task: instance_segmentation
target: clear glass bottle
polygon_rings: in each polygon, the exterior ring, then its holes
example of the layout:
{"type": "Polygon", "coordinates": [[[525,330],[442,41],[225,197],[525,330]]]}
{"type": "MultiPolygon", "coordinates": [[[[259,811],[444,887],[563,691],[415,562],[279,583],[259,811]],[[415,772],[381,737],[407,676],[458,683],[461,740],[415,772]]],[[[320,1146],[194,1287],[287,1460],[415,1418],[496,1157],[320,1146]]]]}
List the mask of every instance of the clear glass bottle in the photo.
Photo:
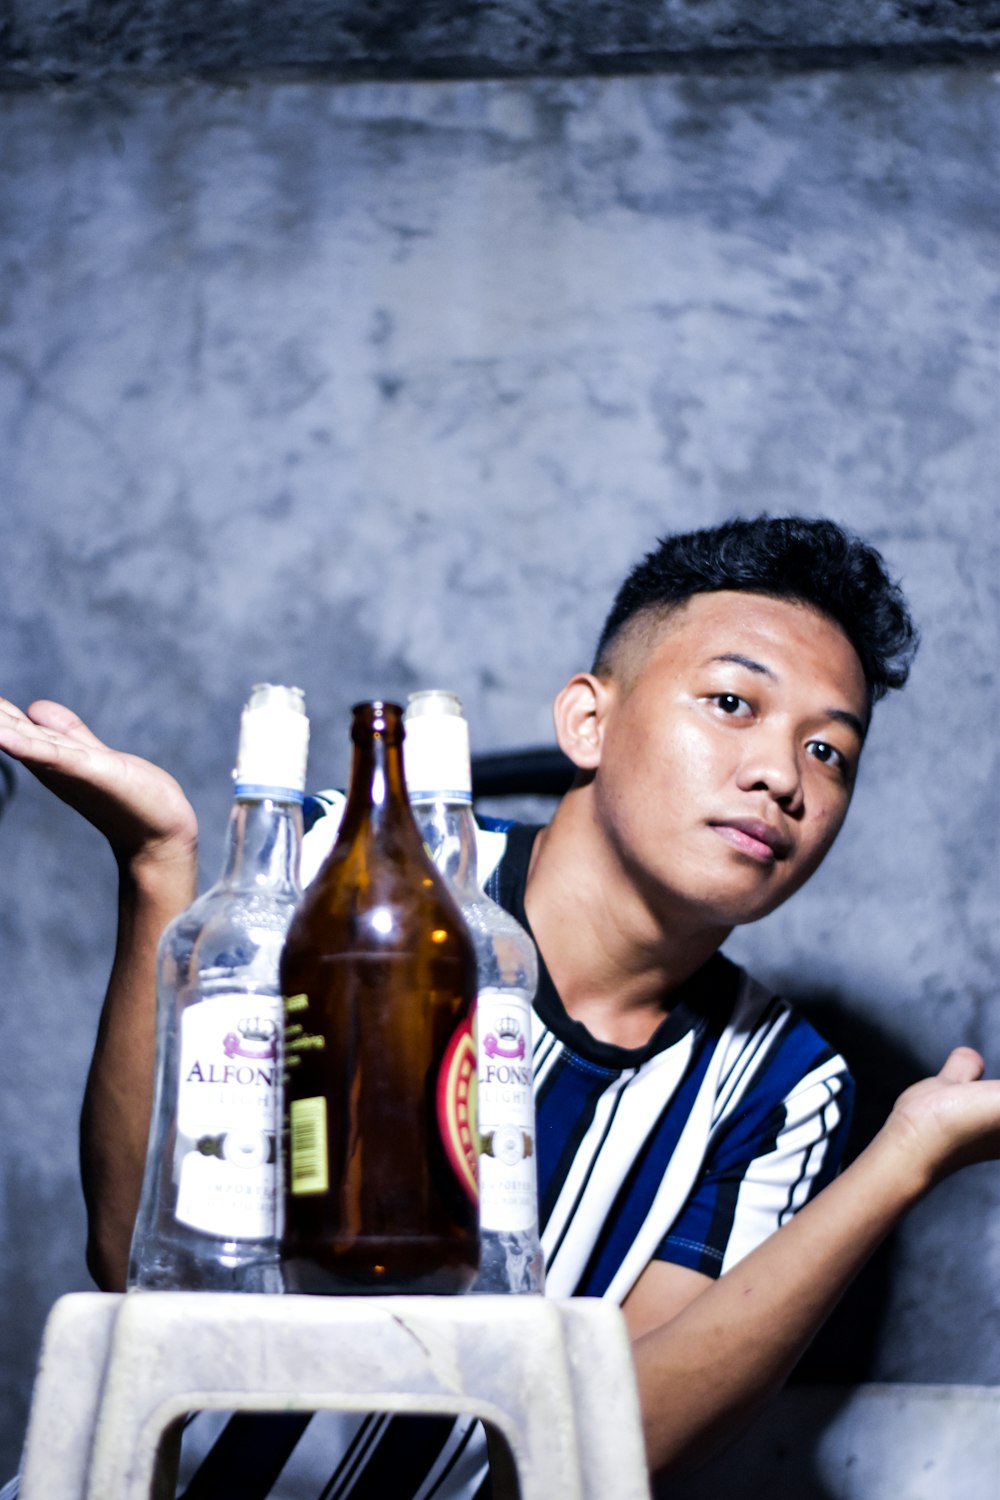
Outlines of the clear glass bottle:
{"type": "Polygon", "coordinates": [[[468,727],[457,695],[442,690],[411,694],[406,712],[407,742],[406,774],[410,801],[431,856],[450,884],[473,938],[477,956],[478,992],[476,1015],[481,1262],[473,1293],[530,1293],[544,1290],[544,1267],[539,1232],[532,1057],[531,1003],[538,983],[537,955],[532,939],[510,914],[486,896],[477,878],[476,827],[472,810],[468,727]]]}
{"type": "Polygon", "coordinates": [[[221,878],[165,929],[158,954],[157,1074],[148,1152],[140,1206],[132,1241],[128,1278],[130,1288],[280,1292],[282,1285],[278,1258],[281,998],[278,962],[289,922],[300,899],[299,866],[308,729],[303,694],[298,688],[261,684],[254,687],[242,715],[234,793],[221,878]]]}
{"type": "Polygon", "coordinates": [[[404,778],[402,708],[380,700],[354,706],[352,729],[353,759],[350,787],[337,841],[308,890],[289,932],[280,966],[285,1005],[285,1204],[282,1262],[286,1290],[307,1293],[454,1293],[468,1290],[480,1261],[470,1097],[475,1068],[470,1018],[476,995],[476,959],[466,926],[446,883],[429,860],[407,799],[404,778]]]}

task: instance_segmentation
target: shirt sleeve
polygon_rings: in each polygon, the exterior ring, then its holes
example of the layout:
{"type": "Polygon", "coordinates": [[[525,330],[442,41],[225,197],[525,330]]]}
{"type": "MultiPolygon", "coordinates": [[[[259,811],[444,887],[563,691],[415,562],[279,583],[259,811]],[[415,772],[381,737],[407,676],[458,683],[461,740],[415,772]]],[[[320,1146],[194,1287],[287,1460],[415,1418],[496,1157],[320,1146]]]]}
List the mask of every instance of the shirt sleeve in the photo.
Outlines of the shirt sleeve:
{"type": "Polygon", "coordinates": [[[304,834],[301,853],[301,881],[303,888],[308,886],[317,873],[336,840],[346,801],[344,794],[337,790],[327,790],[306,796],[303,811],[304,834]]]}
{"type": "MultiPolygon", "coordinates": [[[[335,842],[343,816],[346,799],[344,792],[334,789],[329,789],[306,796],[303,810],[304,832],[301,856],[301,880],[304,888],[312,881],[335,842]]],[[[482,885],[493,874],[506,848],[507,832],[513,824],[508,820],[480,818],[477,822],[478,877],[482,885]]]]}
{"type": "Polygon", "coordinates": [[[718,1130],[706,1157],[703,1171],[686,1204],[658,1248],[655,1258],[694,1269],[714,1278],[739,1261],[791,1217],[835,1176],[842,1160],[852,1112],[854,1083],[843,1059],[829,1051],[777,1101],[766,1077],[737,1113],[718,1130]]]}

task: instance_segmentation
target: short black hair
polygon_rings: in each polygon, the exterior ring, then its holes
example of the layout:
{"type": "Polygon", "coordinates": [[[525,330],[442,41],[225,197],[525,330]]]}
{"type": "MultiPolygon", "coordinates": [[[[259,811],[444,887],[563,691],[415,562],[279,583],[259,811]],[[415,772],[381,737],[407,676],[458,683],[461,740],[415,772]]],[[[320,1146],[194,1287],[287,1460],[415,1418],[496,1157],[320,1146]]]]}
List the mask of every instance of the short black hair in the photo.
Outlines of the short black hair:
{"type": "Polygon", "coordinates": [[[747,519],[733,519],[718,526],[664,537],[625,578],[603,627],[595,655],[594,672],[609,671],[612,647],[627,624],[646,612],[664,617],[696,594],[724,590],[756,593],[809,606],[838,623],[858,654],[872,703],[905,683],[920,638],[899,585],[889,575],[880,553],[850,530],[830,520],[766,516],[747,519]]]}

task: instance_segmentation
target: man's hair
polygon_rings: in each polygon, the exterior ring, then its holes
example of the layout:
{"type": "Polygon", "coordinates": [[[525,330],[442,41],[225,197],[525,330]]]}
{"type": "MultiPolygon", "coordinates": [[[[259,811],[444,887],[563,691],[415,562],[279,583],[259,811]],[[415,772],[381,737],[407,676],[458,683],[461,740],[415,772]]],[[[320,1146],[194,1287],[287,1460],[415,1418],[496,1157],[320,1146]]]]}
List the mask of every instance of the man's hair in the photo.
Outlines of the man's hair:
{"type": "Polygon", "coordinates": [[[861,663],[872,703],[905,683],[920,638],[898,584],[891,579],[879,553],[851,531],[827,519],[761,516],[751,519],[736,519],[715,527],[664,537],[629,573],[618,592],[599,639],[593,669],[597,673],[611,673],[614,650],[626,627],[641,622],[654,627],[696,594],[719,591],[750,592],[809,606],[838,623],[851,643],[861,663]]]}

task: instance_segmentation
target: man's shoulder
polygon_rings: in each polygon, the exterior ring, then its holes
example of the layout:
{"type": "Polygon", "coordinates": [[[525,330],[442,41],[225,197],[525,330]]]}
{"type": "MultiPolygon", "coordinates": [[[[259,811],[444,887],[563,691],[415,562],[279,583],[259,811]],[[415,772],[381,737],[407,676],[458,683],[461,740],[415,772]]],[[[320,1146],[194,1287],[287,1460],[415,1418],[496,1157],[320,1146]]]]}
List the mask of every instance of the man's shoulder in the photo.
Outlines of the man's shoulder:
{"type": "Polygon", "coordinates": [[[731,965],[737,976],[736,999],[729,1027],[728,1046],[730,1065],[738,1069],[754,1060],[753,1072],[760,1078],[766,1077],[785,1094],[809,1082],[808,1086],[827,1081],[834,1087],[851,1086],[850,1070],[844,1057],[825,1038],[809,1016],[807,1003],[787,999],[737,965],[731,965]]]}

